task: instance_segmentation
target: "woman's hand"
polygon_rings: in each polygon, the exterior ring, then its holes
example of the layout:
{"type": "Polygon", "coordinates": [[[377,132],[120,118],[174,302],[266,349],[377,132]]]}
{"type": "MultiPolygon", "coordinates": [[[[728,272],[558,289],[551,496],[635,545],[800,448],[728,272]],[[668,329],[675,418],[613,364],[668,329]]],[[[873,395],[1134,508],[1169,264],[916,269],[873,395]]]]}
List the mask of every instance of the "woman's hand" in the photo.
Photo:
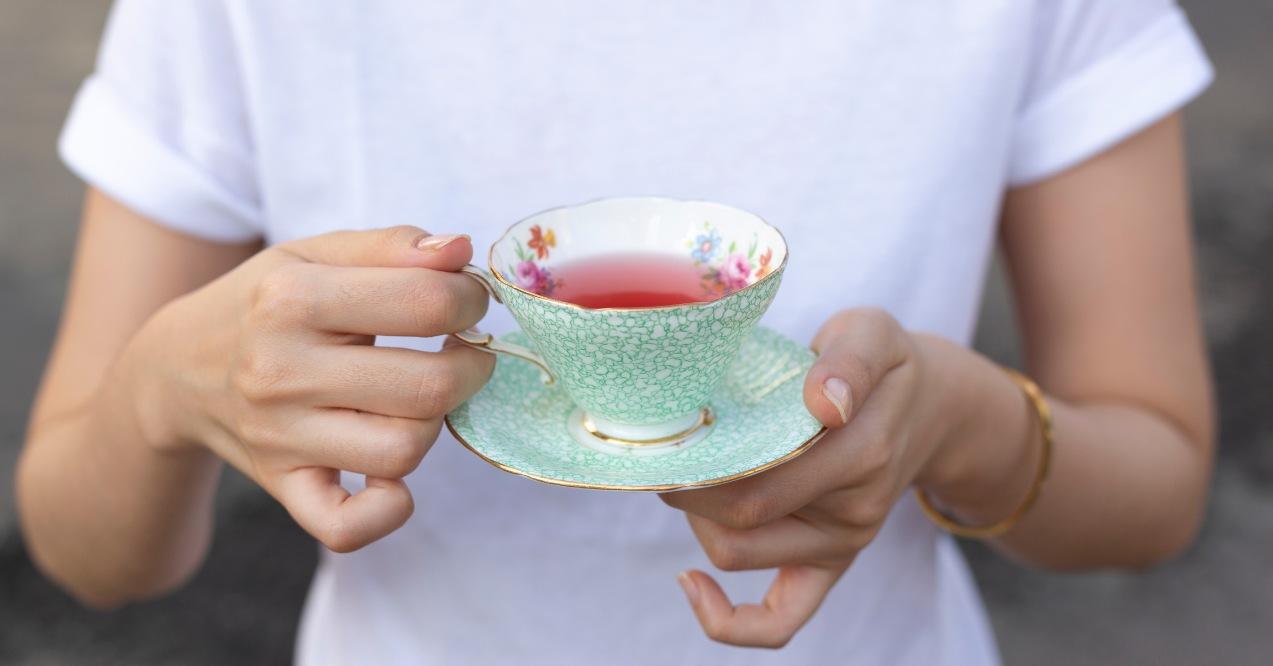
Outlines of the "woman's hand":
{"type": "Polygon", "coordinates": [[[399,528],[413,512],[413,500],[401,478],[414,470],[437,437],[444,415],[480,388],[494,367],[491,355],[452,343],[435,353],[372,346],[377,335],[434,337],[469,328],[483,317],[487,295],[474,280],[454,272],[471,259],[472,245],[465,236],[431,236],[412,226],[364,232],[340,232],[292,242],[264,250],[218,280],[160,310],[133,339],[113,373],[134,391],[143,438],[157,449],[176,455],[201,455],[205,448],[238,469],[275,497],[305,530],[336,552],[355,550],[399,528]],[[339,485],[339,469],[366,475],[366,489],[352,496],[339,485]]]}
{"type": "Polygon", "coordinates": [[[778,568],[777,576],[761,604],[733,605],[710,575],[697,571],[684,572],[679,579],[705,632],[715,640],[737,645],[777,648],[785,645],[813,613],[856,556],[877,534],[894,504],[932,459],[944,434],[954,421],[935,400],[941,395],[929,373],[929,353],[943,353],[941,342],[908,334],[891,316],[880,310],[864,309],[841,312],[824,325],[811,344],[820,357],[805,379],[804,398],[809,411],[831,430],[809,452],[769,472],[718,487],[661,495],[665,503],[685,511],[692,529],[714,565],[725,571],[778,568]]]}

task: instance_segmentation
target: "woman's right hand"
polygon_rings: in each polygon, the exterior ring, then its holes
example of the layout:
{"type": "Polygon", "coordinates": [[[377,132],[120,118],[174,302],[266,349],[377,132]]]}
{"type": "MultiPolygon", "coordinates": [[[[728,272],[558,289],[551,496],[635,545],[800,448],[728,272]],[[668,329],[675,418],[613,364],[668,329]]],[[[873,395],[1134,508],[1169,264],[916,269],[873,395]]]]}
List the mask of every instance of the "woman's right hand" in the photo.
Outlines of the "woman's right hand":
{"type": "Polygon", "coordinates": [[[132,394],[145,440],[157,449],[177,455],[198,455],[204,448],[238,469],[275,497],[307,532],[336,552],[357,549],[399,528],[413,512],[413,498],[401,479],[417,467],[439,433],[444,415],[477,391],[493,371],[494,357],[449,340],[438,353],[374,346],[375,335],[434,337],[471,328],[486,314],[487,294],[476,281],[455,271],[470,261],[473,249],[467,236],[431,235],[413,226],[358,232],[336,232],[267,248],[208,286],[170,303],[147,322],[122,356],[113,373],[132,394]],[[352,495],[339,485],[339,470],[366,475],[366,488],[352,495]]]}

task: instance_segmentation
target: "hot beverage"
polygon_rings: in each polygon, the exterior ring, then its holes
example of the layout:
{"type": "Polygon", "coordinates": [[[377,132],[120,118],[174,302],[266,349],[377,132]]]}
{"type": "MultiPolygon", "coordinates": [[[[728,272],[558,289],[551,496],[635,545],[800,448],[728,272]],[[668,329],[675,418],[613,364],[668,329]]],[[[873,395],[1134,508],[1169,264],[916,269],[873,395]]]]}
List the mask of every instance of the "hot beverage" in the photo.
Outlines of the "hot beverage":
{"type": "Polygon", "coordinates": [[[719,297],[704,282],[704,269],[690,258],[668,253],[646,252],[604,254],[559,264],[551,269],[552,277],[555,282],[552,298],[591,308],[625,308],[670,306],[709,301],[719,297]]]}

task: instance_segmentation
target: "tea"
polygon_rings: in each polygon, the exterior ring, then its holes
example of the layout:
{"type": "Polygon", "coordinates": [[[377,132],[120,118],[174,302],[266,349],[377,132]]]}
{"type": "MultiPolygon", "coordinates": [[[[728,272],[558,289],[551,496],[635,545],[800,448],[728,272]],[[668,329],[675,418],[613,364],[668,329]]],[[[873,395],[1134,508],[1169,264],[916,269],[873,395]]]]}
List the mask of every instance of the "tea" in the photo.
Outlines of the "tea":
{"type": "Polygon", "coordinates": [[[552,298],[591,308],[670,306],[714,300],[718,296],[705,287],[703,281],[703,269],[690,258],[664,253],[623,253],[596,256],[560,264],[551,269],[556,284],[552,298]]]}

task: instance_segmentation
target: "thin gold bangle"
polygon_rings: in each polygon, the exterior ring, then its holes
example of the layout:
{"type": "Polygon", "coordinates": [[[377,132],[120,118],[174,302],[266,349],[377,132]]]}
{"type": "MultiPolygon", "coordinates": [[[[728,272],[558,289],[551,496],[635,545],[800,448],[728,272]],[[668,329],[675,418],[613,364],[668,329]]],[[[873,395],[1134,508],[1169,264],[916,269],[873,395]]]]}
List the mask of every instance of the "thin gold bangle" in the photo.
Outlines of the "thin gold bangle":
{"type": "Polygon", "coordinates": [[[1050,408],[1037,384],[1025,376],[1011,369],[1003,368],[1006,373],[1022,390],[1029,408],[1035,413],[1041,432],[1042,445],[1041,458],[1031,486],[1025,498],[1011,514],[1000,522],[984,527],[968,526],[961,524],[936,508],[923,489],[915,488],[916,497],[921,508],[931,521],[943,529],[959,537],[981,539],[997,537],[1012,529],[1036,502],[1049,471],[1053,446],[1053,426],[1050,408]]]}

